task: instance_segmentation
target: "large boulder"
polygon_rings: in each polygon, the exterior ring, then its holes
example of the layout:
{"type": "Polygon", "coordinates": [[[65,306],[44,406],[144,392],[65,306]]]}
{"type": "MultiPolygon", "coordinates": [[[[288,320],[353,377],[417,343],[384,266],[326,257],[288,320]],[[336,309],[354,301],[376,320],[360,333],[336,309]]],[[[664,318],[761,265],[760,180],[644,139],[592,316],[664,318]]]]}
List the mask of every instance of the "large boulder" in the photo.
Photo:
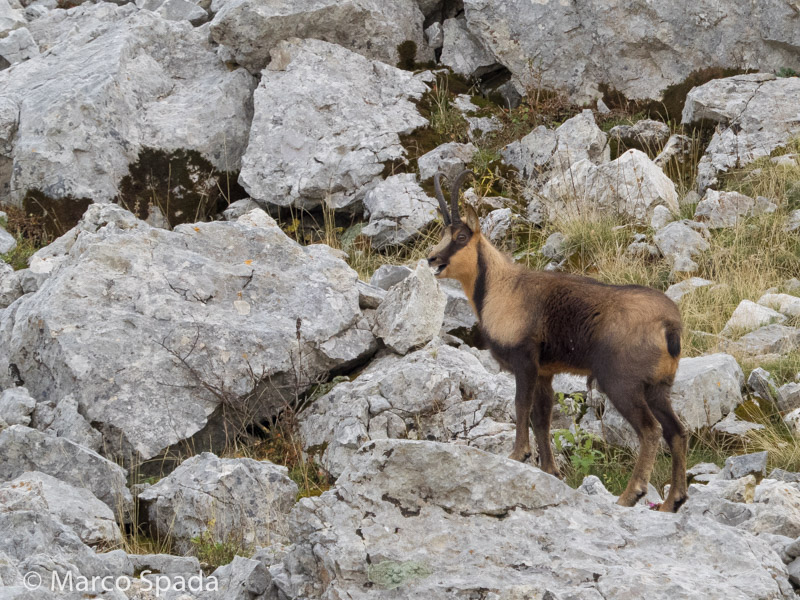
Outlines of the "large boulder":
{"type": "Polygon", "coordinates": [[[274,583],[286,597],[321,598],[346,597],[355,599],[412,597],[432,600],[475,597],[500,598],[698,598],[776,599],[794,597],[783,561],[763,539],[701,516],[662,514],[640,507],[623,509],[602,496],[587,496],[533,467],[468,447],[420,441],[380,440],[363,445],[334,488],[319,497],[302,499],[288,517],[295,542],[282,562],[269,568],[274,583]]]}
{"type": "Polygon", "coordinates": [[[28,295],[0,314],[0,387],[13,384],[8,365],[15,364],[32,395],[39,401],[58,404],[67,394],[76,398],[81,415],[105,435],[105,451],[129,459],[147,459],[203,430],[205,443],[195,440],[196,447],[224,445],[226,427],[238,427],[270,414],[333,370],[354,364],[376,351],[376,342],[359,307],[358,275],[326,245],[301,246],[286,236],[262,210],[254,210],[235,221],[182,225],[171,231],[151,227],[115,205],[91,205],[80,225],[50,246],[66,253],[46,261],[53,268],[37,293],[28,295]]]}
{"type": "Polygon", "coordinates": [[[331,392],[319,399],[300,415],[300,434],[305,447],[332,476],[339,477],[359,447],[371,439],[393,438],[431,440],[472,445],[491,452],[507,455],[511,452],[514,438],[514,382],[511,375],[489,371],[472,351],[435,343],[404,357],[390,356],[375,361],[353,381],[338,384],[331,392]]]}
{"type": "Polygon", "coordinates": [[[440,62],[449,67],[456,73],[465,77],[479,77],[489,72],[495,67],[496,61],[493,55],[485,48],[480,39],[470,32],[463,17],[446,19],[443,24],[443,47],[440,62]]]}
{"type": "Polygon", "coordinates": [[[749,300],[742,300],[736,308],[720,333],[724,336],[733,337],[740,337],[744,334],[773,323],[780,324],[786,321],[787,317],[781,313],[761,304],[755,303],[749,300]]]}
{"type": "Polygon", "coordinates": [[[85,487],[76,487],[47,474],[39,472],[27,472],[14,479],[0,485],[0,504],[25,504],[39,505],[41,509],[71,528],[81,541],[87,545],[112,547],[122,544],[122,537],[120,527],[116,521],[114,512],[103,502],[99,500],[85,487]]]}
{"type": "Polygon", "coordinates": [[[704,197],[698,204],[696,208],[694,218],[699,221],[706,223],[710,229],[734,227],[747,217],[775,211],[777,206],[763,197],[754,199],[737,192],[724,192],[708,189],[704,197]]]}
{"type": "Polygon", "coordinates": [[[405,152],[399,137],[427,124],[427,120],[419,114],[414,104],[428,89],[420,76],[366,58],[339,46],[322,41],[293,39],[280,43],[272,52],[272,61],[264,71],[254,97],[255,112],[247,150],[242,160],[240,182],[254,200],[274,206],[293,206],[306,209],[318,207],[324,203],[330,208],[342,208],[360,202],[368,190],[379,181],[385,162],[402,159],[405,152]]]}
{"type": "Polygon", "coordinates": [[[252,94],[256,80],[244,69],[228,69],[215,53],[205,33],[186,22],[166,21],[150,11],[138,11],[132,3],[122,7],[106,2],[82,5],[69,11],[54,11],[35,22],[44,32],[41,44],[49,49],[38,56],[0,72],[1,102],[15,104],[17,115],[11,149],[4,149],[0,123],[0,195],[19,203],[30,189],[39,189],[51,198],[89,198],[97,201],[113,199],[119,192],[119,182],[145,147],[166,151],[195,150],[221,171],[237,171],[246,146],[252,113],[252,94]],[[3,169],[4,158],[13,168],[3,169]]]}
{"type": "Polygon", "coordinates": [[[671,392],[671,401],[674,409],[692,432],[715,424],[732,411],[743,401],[741,390],[744,385],[744,373],[735,359],[727,354],[720,353],[694,358],[684,358],[680,361],[671,392]]]}
{"type": "Polygon", "coordinates": [[[138,498],[144,505],[150,525],[161,535],[172,539],[178,552],[185,553],[193,549],[192,540],[199,537],[215,543],[229,543],[243,549],[266,545],[282,539],[285,534],[285,516],[294,504],[298,490],[297,485],[287,476],[288,468],[265,461],[257,461],[249,458],[223,459],[206,452],[186,460],[168,476],[139,494],[138,498]]]}
{"type": "Polygon", "coordinates": [[[553,176],[543,187],[541,194],[551,219],[566,218],[576,215],[594,212],[621,214],[640,224],[649,224],[656,206],[665,206],[672,213],[678,213],[678,198],[674,183],[642,151],[631,149],[612,162],[596,165],[588,159],[579,160],[564,171],[553,176]]]}
{"type": "Polygon", "coordinates": [[[395,66],[404,57],[400,44],[411,42],[415,47],[411,59],[424,63],[433,57],[423,38],[423,16],[415,0],[397,0],[387,3],[376,0],[282,0],[266,3],[255,0],[228,0],[212,20],[210,31],[212,39],[229,51],[235,61],[257,75],[268,63],[278,42],[291,38],[312,38],[333,43],[371,59],[382,61],[395,66]]]}
{"type": "Polygon", "coordinates": [[[566,91],[575,101],[584,102],[602,97],[602,89],[614,90],[628,99],[663,99],[666,88],[683,82],[694,72],[713,66],[771,71],[797,63],[799,42],[796,24],[797,12],[787,3],[739,3],[734,6],[721,5],[713,0],[700,0],[690,5],[670,1],[654,3],[643,0],[618,0],[586,4],[580,3],[520,0],[464,0],[464,9],[468,27],[512,74],[519,89],[530,85],[566,91]]]}
{"type": "Polygon", "coordinates": [[[591,110],[583,110],[581,113],[569,119],[554,130],[539,126],[520,140],[513,142],[502,149],[501,153],[505,162],[516,168],[523,178],[543,181],[554,175],[564,174],[574,163],[585,159],[594,165],[599,165],[610,161],[610,149],[607,135],[597,126],[591,110]]]}
{"type": "Polygon", "coordinates": [[[690,273],[695,271],[699,268],[694,259],[710,248],[710,234],[705,224],[689,220],[672,221],[656,232],[653,239],[660,252],[670,261],[673,272],[681,272],[690,273]]]}
{"type": "Polygon", "coordinates": [[[420,260],[412,274],[391,289],[377,310],[373,332],[390,349],[399,354],[404,354],[428,343],[438,335],[443,322],[447,300],[426,260],[420,260]]]}
{"type": "MultiPolygon", "coordinates": [[[[689,124],[704,121],[719,124],[698,166],[697,185],[700,190],[718,185],[720,175],[733,168],[739,168],[761,157],[769,156],[771,152],[800,134],[800,122],[797,118],[797,104],[795,100],[800,94],[800,78],[794,77],[778,78],[768,73],[755,73],[711,81],[690,91],[687,97],[682,116],[683,124],[689,124]]],[[[783,21],[774,21],[775,28],[780,29],[783,21]]]]}
{"type": "Polygon", "coordinates": [[[8,481],[16,478],[27,472],[37,471],[56,478],[75,487],[88,489],[93,495],[106,504],[113,514],[121,519],[125,517],[131,507],[132,497],[126,486],[126,472],[121,467],[90,450],[66,439],[48,435],[21,425],[15,425],[0,432],[0,481],[8,481]]]}
{"type": "Polygon", "coordinates": [[[361,234],[371,239],[372,248],[379,249],[388,246],[403,244],[418,236],[422,231],[436,220],[438,204],[436,200],[427,195],[417,182],[415,173],[405,173],[388,177],[367,193],[364,199],[365,216],[369,219],[369,224],[362,229],[361,234]]]}

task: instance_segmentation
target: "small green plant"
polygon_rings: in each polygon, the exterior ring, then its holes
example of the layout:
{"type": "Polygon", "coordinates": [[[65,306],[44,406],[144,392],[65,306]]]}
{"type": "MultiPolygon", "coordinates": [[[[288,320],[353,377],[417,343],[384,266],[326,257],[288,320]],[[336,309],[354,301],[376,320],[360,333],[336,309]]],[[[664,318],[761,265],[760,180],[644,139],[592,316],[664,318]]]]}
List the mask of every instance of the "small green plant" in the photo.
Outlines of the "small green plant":
{"type": "Polygon", "coordinates": [[[243,556],[251,554],[241,547],[241,544],[228,540],[222,541],[215,539],[211,531],[215,522],[211,521],[208,529],[191,540],[193,551],[198,560],[213,569],[220,566],[228,564],[238,555],[243,556]]]}
{"type": "Polygon", "coordinates": [[[597,437],[575,426],[574,431],[567,429],[556,429],[553,434],[556,451],[567,455],[575,472],[583,477],[590,474],[594,466],[602,462],[604,458],[604,453],[594,447],[597,437]]]}
{"type": "Polygon", "coordinates": [[[776,71],[776,76],[780,78],[797,77],[800,75],[797,71],[791,68],[787,67],[782,67],[776,71]]]}

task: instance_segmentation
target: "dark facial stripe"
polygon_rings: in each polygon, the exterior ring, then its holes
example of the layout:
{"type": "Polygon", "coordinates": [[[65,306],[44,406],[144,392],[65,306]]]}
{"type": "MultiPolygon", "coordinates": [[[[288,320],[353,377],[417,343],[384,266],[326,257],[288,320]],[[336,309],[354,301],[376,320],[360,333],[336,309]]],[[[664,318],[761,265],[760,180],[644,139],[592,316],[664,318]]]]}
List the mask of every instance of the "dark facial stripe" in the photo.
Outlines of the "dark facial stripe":
{"type": "Polygon", "coordinates": [[[477,275],[473,297],[479,320],[481,317],[487,291],[486,284],[486,265],[480,244],[477,245],[477,275]]]}

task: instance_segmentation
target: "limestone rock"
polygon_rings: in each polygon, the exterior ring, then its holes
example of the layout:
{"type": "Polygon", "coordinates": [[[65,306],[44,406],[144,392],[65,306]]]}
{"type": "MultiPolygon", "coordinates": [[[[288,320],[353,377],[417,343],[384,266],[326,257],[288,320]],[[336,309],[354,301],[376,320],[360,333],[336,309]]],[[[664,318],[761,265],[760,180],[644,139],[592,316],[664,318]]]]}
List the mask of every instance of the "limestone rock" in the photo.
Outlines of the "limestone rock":
{"type": "Polygon", "coordinates": [[[780,411],[791,411],[800,408],[800,383],[790,382],[778,388],[776,393],[777,399],[777,405],[780,411]]]}
{"type": "Polygon", "coordinates": [[[612,128],[609,132],[609,137],[617,140],[627,148],[635,148],[651,154],[658,152],[663,148],[670,137],[670,130],[668,125],[662,122],[649,119],[642,119],[631,125],[619,125],[612,128]]]}
{"type": "Polygon", "coordinates": [[[497,62],[492,54],[485,49],[480,38],[476,37],[468,28],[466,22],[463,18],[453,18],[443,21],[443,46],[440,61],[443,65],[450,67],[455,73],[467,77],[479,77],[492,70],[497,62]]]}
{"type": "Polygon", "coordinates": [[[575,163],[564,173],[553,177],[544,187],[541,194],[547,205],[551,219],[592,211],[622,214],[641,224],[649,224],[655,206],[663,205],[673,213],[678,213],[677,194],[673,183],[643,152],[633,149],[625,152],[617,160],[596,166],[584,159],[575,163]]]}
{"type": "Polygon", "coordinates": [[[673,272],[695,272],[699,266],[692,260],[710,247],[708,240],[710,236],[707,227],[703,224],[688,220],[671,222],[654,234],[654,242],[664,256],[671,260],[673,272]]]}
{"type": "Polygon", "coordinates": [[[36,406],[36,401],[31,397],[26,388],[22,387],[14,387],[5,390],[0,393],[0,418],[9,425],[24,425],[26,426],[30,424],[30,416],[36,406]]]}
{"type": "Polygon", "coordinates": [[[62,523],[70,527],[83,543],[92,546],[100,545],[113,546],[122,544],[122,536],[114,514],[109,506],[99,500],[85,487],[76,487],[49,475],[39,472],[26,472],[12,480],[0,485],[0,504],[34,502],[62,523]],[[37,496],[35,501],[25,496],[37,496]]]}
{"type": "Polygon", "coordinates": [[[412,269],[406,266],[398,265],[382,265],[374,272],[370,280],[370,284],[384,290],[388,290],[395,285],[413,273],[412,269]]]}
{"type": "Polygon", "coordinates": [[[664,90],[687,79],[692,73],[715,65],[732,68],[745,67],[770,72],[797,61],[796,11],[785,3],[738,4],[732,7],[720,5],[712,0],[701,0],[691,5],[662,2],[655,4],[640,0],[629,0],[578,5],[567,2],[531,2],[527,0],[510,0],[500,3],[490,0],[464,0],[464,8],[468,27],[512,74],[514,82],[521,91],[527,85],[564,91],[577,103],[590,102],[602,96],[601,84],[630,100],[643,99],[662,100],[664,90]],[[725,42],[735,38],[735,45],[725,42]]]}
{"type": "Polygon", "coordinates": [[[56,478],[75,487],[86,488],[113,511],[115,515],[124,516],[131,507],[131,495],[126,486],[126,472],[122,468],[92,451],[66,439],[47,435],[19,424],[0,431],[0,481],[9,481],[29,471],[38,471],[56,478]]]}
{"type": "MultiPolygon", "coordinates": [[[[784,145],[800,133],[800,123],[797,118],[796,104],[792,99],[800,93],[800,78],[793,77],[779,78],[767,73],[756,73],[714,80],[691,90],[687,96],[682,116],[682,123],[688,124],[706,120],[720,124],[698,165],[697,186],[702,190],[718,184],[719,175],[733,168],[740,168],[784,145]]],[[[773,22],[777,29],[781,23],[773,22]]]]}
{"type": "Polygon", "coordinates": [[[674,219],[673,214],[666,206],[660,205],[654,208],[650,221],[650,225],[654,230],[658,230],[664,227],[674,219]]]}
{"type": "Polygon", "coordinates": [[[444,292],[446,299],[443,328],[444,332],[452,332],[460,330],[471,330],[477,323],[477,319],[473,310],[460,284],[453,280],[443,279],[439,281],[440,289],[444,292]]]}
{"type": "Polygon", "coordinates": [[[715,284],[713,283],[715,282],[698,277],[692,277],[672,285],[666,290],[665,294],[671,299],[677,303],[684,296],[700,288],[715,284]]]}
{"type": "Polygon", "coordinates": [[[711,428],[713,432],[725,434],[731,436],[745,438],[749,432],[766,429],[764,425],[758,424],[743,420],[737,418],[734,412],[730,412],[725,418],[717,423],[711,428]]]}
{"type": "Polygon", "coordinates": [[[10,253],[16,248],[17,244],[16,239],[10,234],[2,227],[0,227],[0,254],[5,254],[10,253]]]}
{"type": "Polygon", "coordinates": [[[435,199],[428,196],[416,181],[416,175],[411,172],[392,176],[379,183],[367,193],[364,199],[365,216],[369,219],[369,224],[362,229],[361,234],[371,239],[372,247],[376,249],[403,244],[419,236],[422,231],[436,220],[438,203],[435,199]]]}
{"type": "Polygon", "coordinates": [[[672,407],[692,432],[715,424],[732,411],[743,401],[741,389],[744,384],[744,373],[734,358],[729,355],[720,353],[694,358],[684,358],[680,360],[671,394],[672,407]]]}
{"type": "Polygon", "coordinates": [[[379,181],[385,162],[402,159],[405,152],[398,137],[428,124],[413,105],[428,89],[421,79],[408,72],[374,61],[338,46],[321,41],[292,39],[280,43],[273,51],[275,56],[262,77],[254,96],[254,115],[247,151],[243,158],[239,181],[254,200],[271,205],[312,209],[325,203],[329,208],[339,209],[359,203],[368,190],[379,181]]]}
{"type": "Polygon", "coordinates": [[[769,293],[764,295],[756,302],[759,304],[775,310],[783,314],[788,317],[800,317],[800,297],[788,294],[777,294],[769,293]]]}
{"type": "Polygon", "coordinates": [[[481,230],[483,235],[495,245],[501,245],[511,230],[512,225],[514,221],[514,216],[510,208],[494,209],[481,219],[481,230]]]}
{"type": "Polygon", "coordinates": [[[276,52],[275,47],[279,42],[292,38],[310,38],[327,41],[369,58],[395,66],[401,58],[397,47],[408,40],[416,45],[415,59],[423,63],[433,56],[423,40],[423,16],[414,0],[397,0],[388,4],[375,0],[283,0],[267,3],[250,0],[229,0],[218,11],[210,26],[210,33],[213,40],[230,51],[234,60],[257,75],[267,65],[276,52]]]}
{"type": "Polygon", "coordinates": [[[14,271],[12,267],[0,259],[0,309],[4,309],[24,294],[20,281],[19,273],[14,271]]]}
{"type": "Polygon", "coordinates": [[[553,131],[541,125],[519,141],[509,144],[501,151],[504,161],[508,164],[515,167],[526,180],[533,179],[544,182],[550,177],[565,174],[572,165],[582,160],[587,160],[593,165],[608,163],[610,159],[610,150],[607,136],[596,124],[593,114],[590,110],[586,110],[569,119],[553,131]]]}
{"type": "Polygon", "coordinates": [[[178,552],[188,552],[192,547],[191,540],[197,536],[208,535],[216,542],[239,542],[243,548],[269,544],[283,538],[285,515],[294,504],[298,489],[296,484],[288,478],[288,468],[247,458],[223,459],[206,452],[186,460],[168,476],[138,495],[140,501],[144,502],[149,521],[162,536],[171,536],[178,552]]]}
{"type": "Polygon", "coordinates": [[[776,206],[762,197],[757,200],[736,192],[722,192],[709,189],[702,200],[697,205],[694,218],[699,221],[706,223],[710,229],[723,228],[730,228],[736,226],[743,218],[768,212],[774,212],[776,206]]]}
{"type": "Polygon", "coordinates": [[[505,455],[511,452],[514,436],[513,413],[514,381],[507,373],[491,373],[468,349],[434,344],[402,357],[388,356],[374,362],[353,381],[339,384],[300,415],[300,434],[307,452],[314,454],[324,468],[336,478],[343,472],[358,448],[369,440],[388,438],[426,439],[470,445],[505,455]]]}
{"type": "MultiPolygon", "coordinates": [[[[439,146],[433,150],[419,157],[418,162],[420,180],[424,181],[433,177],[436,172],[441,172],[449,181],[453,181],[459,172],[466,168],[471,162],[477,148],[471,143],[463,144],[451,142],[439,146]]],[[[445,188],[446,181],[443,185],[445,188]]]]}
{"type": "Polygon", "coordinates": [[[738,352],[752,356],[775,355],[785,354],[800,347],[800,328],[791,327],[779,324],[770,324],[755,330],[739,338],[733,346],[738,352]]]}
{"type": "Polygon", "coordinates": [[[769,402],[775,402],[777,399],[777,387],[770,373],[760,367],[756,367],[750,374],[747,380],[747,385],[756,397],[769,402]]]}
{"type": "MultiPolygon", "coordinates": [[[[120,180],[145,146],[169,152],[177,149],[196,150],[221,171],[237,170],[246,146],[252,113],[252,94],[256,80],[243,69],[229,70],[216,56],[205,33],[186,22],[168,21],[149,11],[138,11],[133,4],[122,6],[104,3],[82,5],[69,11],[52,11],[34,23],[53,38],[37,40],[43,48],[43,53],[0,73],[0,88],[7,100],[16,103],[19,118],[11,150],[5,153],[13,167],[6,172],[0,156],[0,194],[8,197],[12,203],[19,203],[28,191],[35,188],[54,198],[72,197],[106,201],[118,196],[120,180]]],[[[36,38],[40,30],[31,30],[36,38]]]]}
{"type": "Polygon", "coordinates": [[[767,307],[748,300],[742,300],[733,313],[721,332],[721,335],[727,336],[740,335],[750,332],[763,326],[775,323],[780,324],[786,320],[786,316],[767,307]]]}
{"type": "Polygon", "coordinates": [[[412,274],[391,289],[378,309],[373,333],[384,341],[387,347],[400,354],[404,354],[429,342],[437,335],[442,324],[447,299],[440,288],[426,260],[420,260],[412,274]]]}
{"type": "Polygon", "coordinates": [[[72,394],[82,415],[105,435],[104,451],[134,462],[158,455],[163,450],[198,433],[195,448],[225,446],[226,419],[235,418],[232,408],[241,403],[242,418],[256,419],[283,407],[286,389],[306,389],[334,368],[354,364],[375,351],[375,340],[359,306],[358,275],[325,245],[301,246],[286,236],[264,212],[258,209],[232,222],[220,221],[179,226],[173,231],[152,228],[115,205],[92,205],[78,226],[49,247],[65,251],[39,291],[0,313],[0,386],[12,385],[7,365],[16,364],[32,395],[42,402],[58,403],[72,394]],[[302,360],[301,378],[297,377],[298,360],[302,360]]]}
{"type": "Polygon", "coordinates": [[[680,134],[675,134],[670,136],[660,153],[653,159],[655,164],[661,168],[664,169],[672,162],[682,165],[690,161],[693,154],[694,146],[694,142],[692,138],[688,136],[680,134]]]}
{"type": "Polygon", "coordinates": [[[753,535],[695,515],[664,515],[642,508],[624,509],[599,496],[588,496],[530,466],[467,447],[429,442],[381,440],[365,444],[339,479],[336,488],[319,497],[301,500],[289,517],[295,543],[281,563],[269,568],[274,583],[286,597],[321,598],[325,597],[390,598],[399,595],[439,600],[453,597],[454,590],[465,597],[489,594],[495,598],[554,597],[611,598],[680,596],[697,599],[716,595],[745,598],[790,598],[793,594],[782,560],[765,541],[753,535]]]}

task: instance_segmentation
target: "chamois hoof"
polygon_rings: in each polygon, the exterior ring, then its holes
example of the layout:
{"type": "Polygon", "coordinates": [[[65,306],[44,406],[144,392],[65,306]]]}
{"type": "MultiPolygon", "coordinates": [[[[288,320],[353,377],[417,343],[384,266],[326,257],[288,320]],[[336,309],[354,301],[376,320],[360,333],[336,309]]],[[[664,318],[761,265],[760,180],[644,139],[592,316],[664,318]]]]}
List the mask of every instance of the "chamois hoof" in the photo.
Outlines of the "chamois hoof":
{"type": "Polygon", "coordinates": [[[518,452],[514,451],[507,457],[510,459],[521,462],[526,462],[531,458],[532,454],[530,451],[524,452],[518,452]]]}

